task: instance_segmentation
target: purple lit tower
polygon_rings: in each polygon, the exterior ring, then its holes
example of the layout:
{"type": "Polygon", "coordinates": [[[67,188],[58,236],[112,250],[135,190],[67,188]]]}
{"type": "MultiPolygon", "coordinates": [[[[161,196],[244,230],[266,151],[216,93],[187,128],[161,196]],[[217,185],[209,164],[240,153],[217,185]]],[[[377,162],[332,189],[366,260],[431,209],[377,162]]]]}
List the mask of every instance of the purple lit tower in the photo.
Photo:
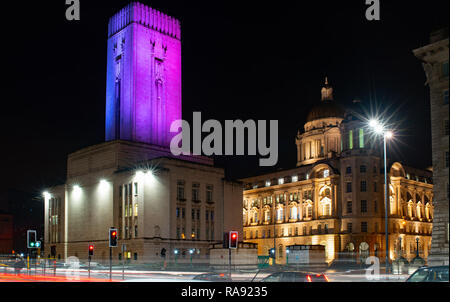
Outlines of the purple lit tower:
{"type": "Polygon", "coordinates": [[[107,74],[106,115],[106,141],[124,140],[151,144],[169,148],[173,134],[169,132],[172,121],[181,119],[182,98],[181,93],[181,38],[180,21],[142,4],[134,2],[124,8],[110,19],[108,27],[107,74]]]}

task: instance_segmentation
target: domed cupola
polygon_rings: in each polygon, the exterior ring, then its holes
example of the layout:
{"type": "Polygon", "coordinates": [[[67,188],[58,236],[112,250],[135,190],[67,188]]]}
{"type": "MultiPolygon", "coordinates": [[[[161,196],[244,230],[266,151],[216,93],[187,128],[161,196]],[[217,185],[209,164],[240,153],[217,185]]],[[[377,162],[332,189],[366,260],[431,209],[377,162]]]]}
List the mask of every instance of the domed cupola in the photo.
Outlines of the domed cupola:
{"type": "Polygon", "coordinates": [[[334,100],[333,95],[333,88],[329,85],[328,78],[325,78],[325,86],[321,89],[322,98],[320,103],[315,106],[309,113],[304,127],[305,133],[298,133],[296,138],[298,166],[312,164],[320,160],[331,157],[335,154],[340,154],[341,148],[341,135],[339,127],[344,118],[345,112],[334,100]]]}
{"type": "Polygon", "coordinates": [[[308,115],[306,121],[307,123],[313,121],[321,119],[332,118],[344,118],[345,111],[334,101],[333,92],[333,88],[329,84],[327,77],[325,80],[325,85],[322,89],[321,94],[322,92],[322,98],[320,103],[314,106],[308,115]]]}

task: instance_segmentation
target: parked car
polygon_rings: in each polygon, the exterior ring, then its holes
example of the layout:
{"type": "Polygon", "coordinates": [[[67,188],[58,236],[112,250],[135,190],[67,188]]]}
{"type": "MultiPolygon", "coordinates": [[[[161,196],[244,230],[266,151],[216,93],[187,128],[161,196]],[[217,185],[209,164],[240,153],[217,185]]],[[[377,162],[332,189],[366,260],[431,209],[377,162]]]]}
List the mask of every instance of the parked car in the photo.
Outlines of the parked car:
{"type": "Polygon", "coordinates": [[[199,280],[215,282],[232,282],[232,280],[229,276],[229,275],[222,273],[204,273],[206,274],[201,274],[194,277],[193,280],[199,280]]]}
{"type": "Polygon", "coordinates": [[[261,280],[261,282],[329,282],[328,278],[325,274],[321,274],[302,272],[278,272],[270,275],[261,280]]]}
{"type": "Polygon", "coordinates": [[[435,266],[433,267],[422,267],[418,269],[412,274],[409,277],[406,281],[407,282],[449,282],[449,266],[435,266]]]}

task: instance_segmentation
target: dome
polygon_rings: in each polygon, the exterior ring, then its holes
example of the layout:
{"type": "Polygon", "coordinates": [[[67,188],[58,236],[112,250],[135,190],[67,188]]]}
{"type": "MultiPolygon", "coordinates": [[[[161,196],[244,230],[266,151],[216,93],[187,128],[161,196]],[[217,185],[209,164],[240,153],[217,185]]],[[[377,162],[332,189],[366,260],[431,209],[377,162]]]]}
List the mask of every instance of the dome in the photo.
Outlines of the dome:
{"type": "Polygon", "coordinates": [[[345,111],[335,102],[331,100],[325,100],[314,106],[307,116],[306,122],[310,122],[316,120],[326,118],[344,118],[345,111]]]}
{"type": "Polygon", "coordinates": [[[325,85],[322,89],[321,94],[322,92],[322,99],[320,103],[314,106],[308,115],[306,121],[307,123],[316,120],[326,118],[344,118],[345,112],[339,105],[334,102],[333,93],[333,88],[329,84],[327,76],[325,79],[325,85]]]}

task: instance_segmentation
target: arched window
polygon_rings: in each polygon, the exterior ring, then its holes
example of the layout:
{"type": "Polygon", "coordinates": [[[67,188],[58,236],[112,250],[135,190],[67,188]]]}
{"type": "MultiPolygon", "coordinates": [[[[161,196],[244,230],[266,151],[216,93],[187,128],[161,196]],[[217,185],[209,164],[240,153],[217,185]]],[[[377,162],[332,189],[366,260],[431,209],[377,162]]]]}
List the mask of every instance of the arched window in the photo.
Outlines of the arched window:
{"type": "Polygon", "coordinates": [[[308,201],[304,203],[303,208],[303,214],[304,218],[312,218],[312,203],[309,199],[308,201]]]}
{"type": "Polygon", "coordinates": [[[276,218],[277,221],[281,221],[284,220],[283,217],[283,208],[281,207],[279,207],[276,212],[277,215],[276,218]]]}
{"type": "Polygon", "coordinates": [[[290,219],[297,219],[298,217],[298,212],[297,205],[295,204],[291,207],[290,212],[290,219]]]}
{"type": "Polygon", "coordinates": [[[270,222],[270,208],[266,208],[264,212],[264,222],[270,222]]]}

